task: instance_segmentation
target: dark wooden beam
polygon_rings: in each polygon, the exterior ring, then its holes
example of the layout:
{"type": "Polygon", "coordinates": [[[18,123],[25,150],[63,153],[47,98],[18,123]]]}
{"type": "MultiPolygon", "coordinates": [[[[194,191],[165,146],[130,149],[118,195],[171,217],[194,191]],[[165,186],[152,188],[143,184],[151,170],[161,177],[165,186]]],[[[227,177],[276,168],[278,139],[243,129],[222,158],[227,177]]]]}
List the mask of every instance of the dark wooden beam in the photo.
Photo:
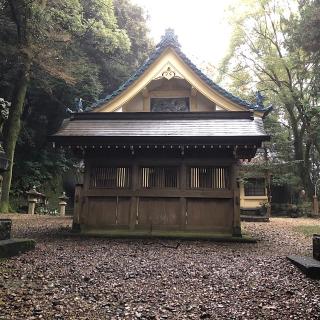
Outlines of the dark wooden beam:
{"type": "Polygon", "coordinates": [[[70,119],[71,121],[78,120],[165,120],[200,119],[253,119],[253,115],[254,115],[252,111],[219,111],[217,112],[91,112],[75,113],[71,115],[70,119]]]}

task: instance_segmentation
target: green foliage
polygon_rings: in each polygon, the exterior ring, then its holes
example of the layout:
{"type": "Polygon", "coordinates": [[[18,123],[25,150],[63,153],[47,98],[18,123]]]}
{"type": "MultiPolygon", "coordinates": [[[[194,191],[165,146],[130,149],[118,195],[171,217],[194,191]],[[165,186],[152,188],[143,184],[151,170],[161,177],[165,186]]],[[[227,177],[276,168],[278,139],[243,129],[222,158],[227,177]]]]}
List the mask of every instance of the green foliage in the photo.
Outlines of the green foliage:
{"type": "Polygon", "coordinates": [[[267,131],[273,136],[270,146],[271,159],[278,168],[285,164],[290,168],[278,177],[278,182],[289,179],[293,183],[299,184],[311,195],[313,189],[312,184],[319,175],[320,146],[319,121],[320,117],[319,98],[319,65],[317,60],[306,53],[302,45],[298,40],[297,31],[300,25],[302,29],[303,21],[302,15],[307,12],[300,7],[298,1],[270,0],[239,0],[231,13],[231,21],[234,30],[229,52],[223,61],[221,67],[220,81],[229,87],[234,93],[241,95],[242,90],[250,91],[246,98],[252,97],[255,91],[260,90],[267,98],[266,103],[274,106],[273,114],[266,121],[267,131]],[[232,79],[225,76],[232,73],[232,79]]]}
{"type": "Polygon", "coordinates": [[[22,91],[20,107],[13,103],[11,116],[17,109],[22,128],[16,121],[8,121],[5,130],[5,144],[10,145],[6,141],[10,142],[15,152],[13,174],[12,195],[18,196],[34,185],[39,186],[40,191],[61,193],[61,176],[76,160],[60,150],[53,150],[47,141],[47,137],[56,131],[64,118],[69,117],[65,109],[77,110],[77,101],[82,97],[84,108],[88,107],[97,99],[117,86],[143,61],[153,45],[147,37],[146,18],[141,8],[126,0],[115,1],[115,7],[112,0],[74,0],[66,1],[54,0],[50,1],[34,0],[0,0],[0,96],[9,101],[15,102],[21,73],[28,74],[25,78],[26,94],[22,91]],[[12,126],[16,126],[14,130],[18,137],[12,136],[12,126]]]}
{"type": "Polygon", "coordinates": [[[294,41],[300,45],[307,52],[316,55],[319,59],[320,43],[320,2],[316,0],[304,0],[300,6],[300,12],[301,18],[295,31],[294,36],[294,41]]]}

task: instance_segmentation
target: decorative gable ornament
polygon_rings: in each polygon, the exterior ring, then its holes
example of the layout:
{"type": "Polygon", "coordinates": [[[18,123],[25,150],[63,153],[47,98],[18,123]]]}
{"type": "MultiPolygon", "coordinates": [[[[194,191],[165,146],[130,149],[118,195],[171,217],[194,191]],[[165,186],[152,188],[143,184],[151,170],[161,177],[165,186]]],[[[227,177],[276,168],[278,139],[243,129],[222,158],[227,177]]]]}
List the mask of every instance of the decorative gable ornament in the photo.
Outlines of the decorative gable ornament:
{"type": "MultiPolygon", "coordinates": [[[[250,103],[238,97],[227,91],[215,83],[191,62],[181,50],[177,37],[172,29],[167,29],[165,34],[153,52],[145,62],[124,82],[114,91],[95,103],[85,111],[104,112],[109,112],[116,111],[144,90],[152,80],[165,79],[169,80],[174,79],[184,79],[190,86],[194,88],[195,92],[199,92],[216,105],[225,110],[232,111],[253,111],[258,117],[266,116],[271,110],[271,106],[266,108],[260,103],[250,103]]],[[[191,96],[196,96],[193,92],[191,96]]]]}
{"type": "Polygon", "coordinates": [[[171,78],[175,77],[175,72],[169,67],[168,66],[167,70],[162,73],[162,76],[168,80],[173,79],[171,78]]]}
{"type": "Polygon", "coordinates": [[[163,66],[160,71],[156,75],[153,79],[156,80],[163,78],[169,80],[173,78],[177,78],[184,79],[184,78],[180,72],[169,62],[163,66]]]}

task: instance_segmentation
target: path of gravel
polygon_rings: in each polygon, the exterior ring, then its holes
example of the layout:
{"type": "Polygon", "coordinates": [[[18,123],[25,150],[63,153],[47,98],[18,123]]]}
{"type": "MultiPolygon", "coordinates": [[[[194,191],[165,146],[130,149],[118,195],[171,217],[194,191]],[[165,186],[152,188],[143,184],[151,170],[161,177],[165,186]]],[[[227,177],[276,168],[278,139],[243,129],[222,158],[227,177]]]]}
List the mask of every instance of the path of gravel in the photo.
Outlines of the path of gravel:
{"type": "Polygon", "coordinates": [[[294,225],[318,223],[319,221],[304,219],[274,219],[269,223],[243,223],[244,231],[261,240],[256,244],[217,243],[182,241],[179,247],[175,250],[176,241],[86,239],[63,237],[60,231],[72,222],[67,218],[31,218],[13,216],[14,222],[13,232],[15,236],[25,236],[34,237],[37,241],[36,250],[11,259],[0,262],[0,320],[55,319],[208,319],[320,319],[320,281],[309,280],[284,258],[289,254],[311,254],[311,240],[292,230],[294,225]]]}

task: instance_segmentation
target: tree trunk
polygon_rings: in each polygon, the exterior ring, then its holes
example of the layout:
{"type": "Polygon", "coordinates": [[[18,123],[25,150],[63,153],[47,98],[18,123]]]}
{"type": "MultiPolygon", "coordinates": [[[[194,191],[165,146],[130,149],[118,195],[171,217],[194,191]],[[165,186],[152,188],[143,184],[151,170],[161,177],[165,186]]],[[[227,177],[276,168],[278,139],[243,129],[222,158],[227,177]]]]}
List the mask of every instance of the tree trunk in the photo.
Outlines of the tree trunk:
{"type": "Polygon", "coordinates": [[[12,100],[12,104],[10,108],[9,116],[8,120],[6,124],[7,128],[7,131],[4,138],[4,147],[8,158],[10,162],[8,170],[3,174],[2,196],[0,204],[0,212],[9,212],[9,194],[11,186],[12,173],[14,156],[16,144],[20,132],[21,122],[21,117],[24,105],[26,93],[30,79],[30,75],[31,61],[30,57],[27,57],[21,67],[13,93],[12,100]]]}
{"type": "Polygon", "coordinates": [[[311,200],[313,195],[313,185],[310,173],[311,173],[311,167],[310,154],[311,150],[312,142],[311,140],[308,140],[305,145],[304,160],[304,165],[302,169],[303,170],[304,184],[307,197],[311,200]]]}
{"type": "Polygon", "coordinates": [[[298,128],[298,123],[295,116],[293,112],[293,107],[289,105],[285,105],[288,112],[290,119],[291,126],[293,134],[294,142],[293,141],[294,149],[294,159],[300,162],[297,165],[297,173],[306,192],[308,198],[311,198],[312,194],[312,182],[310,178],[310,159],[309,161],[310,154],[310,150],[311,144],[307,143],[304,147],[304,138],[305,132],[298,128]]]}

